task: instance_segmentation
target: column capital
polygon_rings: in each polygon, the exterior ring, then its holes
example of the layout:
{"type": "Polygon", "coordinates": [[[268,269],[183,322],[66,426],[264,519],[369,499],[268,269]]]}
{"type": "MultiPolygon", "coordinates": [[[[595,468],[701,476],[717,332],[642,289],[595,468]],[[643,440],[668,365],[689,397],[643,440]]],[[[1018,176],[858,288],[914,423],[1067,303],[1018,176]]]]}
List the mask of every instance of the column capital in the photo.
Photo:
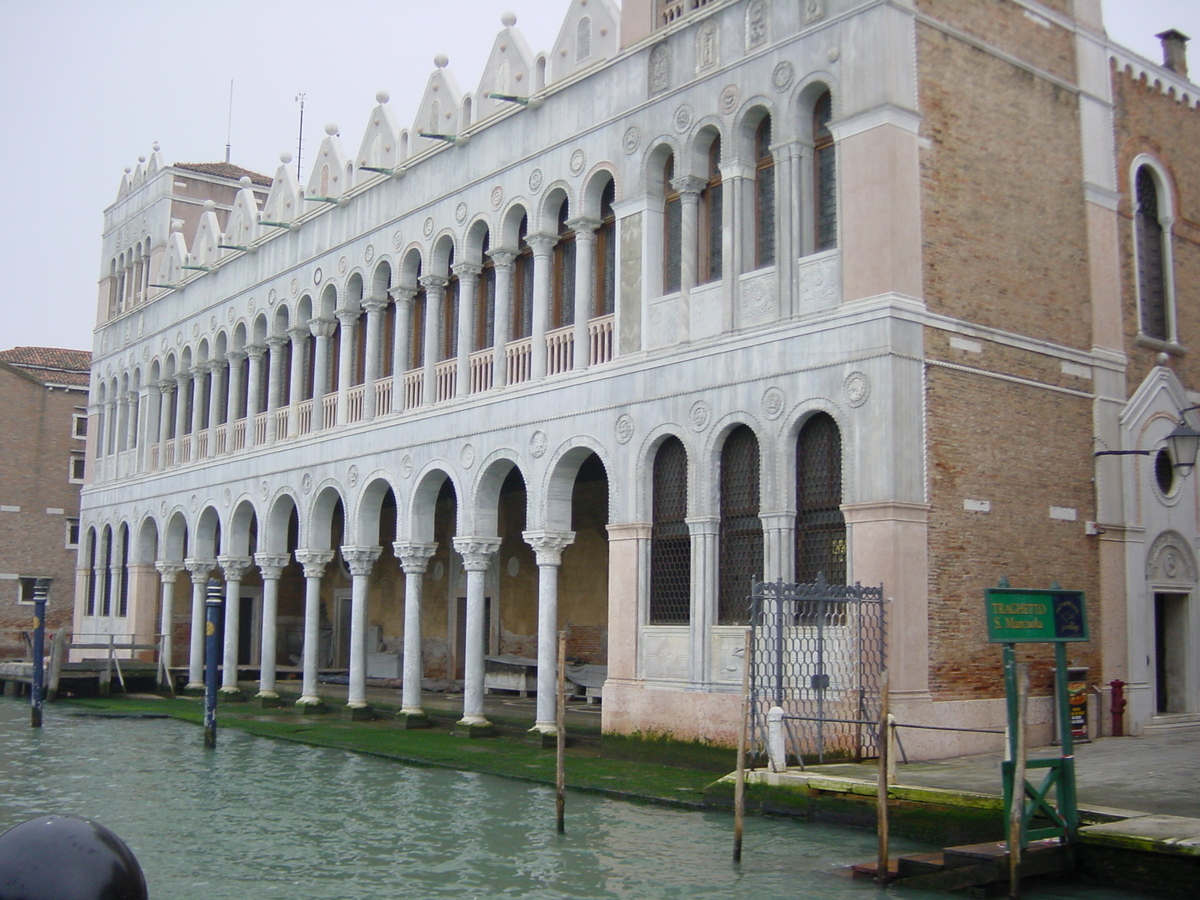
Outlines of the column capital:
{"type": "Polygon", "coordinates": [[[245,349],[233,349],[226,352],[226,358],[230,364],[240,363],[243,360],[249,355],[245,349]]]}
{"type": "Polygon", "coordinates": [[[288,336],[294,344],[299,343],[309,337],[311,333],[308,327],[304,325],[297,325],[286,330],[288,336]]]}
{"type": "Polygon", "coordinates": [[[252,359],[261,359],[265,354],[267,350],[266,345],[260,344],[250,344],[245,347],[245,353],[252,359]]]}
{"type": "Polygon", "coordinates": [[[556,531],[526,531],[522,533],[523,539],[535,550],[537,566],[561,566],[561,555],[563,550],[572,543],[575,537],[575,532],[571,531],[560,532],[556,531]]]}
{"type": "Polygon", "coordinates": [[[558,235],[548,233],[541,232],[526,235],[526,242],[532,250],[535,257],[544,257],[550,254],[554,246],[558,241],[558,235]]]}
{"type": "Polygon", "coordinates": [[[499,549],[501,542],[500,537],[491,537],[475,536],[471,537],[454,538],[453,543],[455,550],[462,556],[464,567],[468,572],[473,571],[482,572],[486,571],[495,552],[499,549]]]}
{"type": "Polygon", "coordinates": [[[473,280],[478,278],[481,273],[483,268],[481,264],[477,263],[464,261],[456,264],[452,267],[452,272],[462,280],[473,280]]]}
{"type": "Polygon", "coordinates": [[[389,297],[396,303],[411,303],[411,302],[420,288],[416,286],[404,285],[399,285],[388,290],[389,297]]]}
{"type": "Polygon", "coordinates": [[[186,558],[184,561],[184,566],[190,573],[194,584],[202,584],[206,583],[211,571],[217,567],[217,560],[209,558],[186,558]]]}
{"type": "Polygon", "coordinates": [[[694,536],[708,534],[715,535],[719,534],[720,528],[720,518],[716,516],[700,516],[698,517],[689,517],[685,518],[685,523],[689,530],[689,533],[694,536]]]}
{"type": "Polygon", "coordinates": [[[406,542],[396,541],[393,545],[393,550],[405,574],[419,575],[426,573],[428,561],[436,553],[437,543],[406,542]]]}
{"type": "Polygon", "coordinates": [[[360,314],[360,310],[344,308],[339,308],[334,311],[335,318],[344,326],[349,327],[356,323],[360,314]]]}
{"type": "Polygon", "coordinates": [[[226,359],[213,359],[208,362],[207,367],[210,373],[216,374],[224,369],[228,368],[229,364],[226,359]]]}
{"type": "Polygon", "coordinates": [[[516,250],[503,247],[497,247],[488,251],[488,256],[493,260],[494,264],[497,268],[506,268],[512,266],[518,254],[516,250]]]}
{"type": "Polygon", "coordinates": [[[294,553],[295,559],[304,567],[304,574],[306,578],[320,578],[324,573],[326,566],[333,560],[334,552],[329,550],[297,549],[294,553]]]}
{"type": "Polygon", "coordinates": [[[164,379],[156,385],[161,393],[174,393],[177,387],[176,382],[172,379],[164,379]]]}
{"type": "Polygon", "coordinates": [[[671,180],[671,187],[683,197],[691,197],[696,198],[703,190],[707,184],[706,180],[694,175],[684,175],[671,180]]]}
{"type": "Polygon", "coordinates": [[[281,348],[289,342],[289,338],[283,334],[272,334],[266,338],[266,342],[271,349],[281,348]]]}
{"type": "Polygon", "coordinates": [[[365,576],[369,575],[374,564],[381,554],[382,548],[378,546],[362,547],[342,546],[340,551],[353,576],[365,576]]]}
{"type": "Polygon", "coordinates": [[[362,307],[367,311],[369,315],[376,315],[384,310],[387,306],[389,302],[387,296],[374,296],[366,298],[362,302],[362,307]]]}
{"type": "Polygon", "coordinates": [[[308,324],[311,334],[315,337],[331,337],[337,326],[336,320],[322,317],[317,317],[309,320],[308,324]]]}
{"type": "Polygon", "coordinates": [[[582,237],[591,237],[594,233],[602,224],[601,220],[583,216],[566,221],[566,225],[576,234],[577,238],[582,237]]]}
{"type": "Polygon", "coordinates": [[[187,567],[182,561],[171,560],[155,560],[155,567],[164,580],[171,580],[187,567]]]}
{"type": "Polygon", "coordinates": [[[420,276],[419,281],[420,285],[425,288],[427,292],[441,292],[445,290],[450,280],[446,276],[435,274],[420,276]]]}
{"type": "Polygon", "coordinates": [[[250,566],[254,564],[251,557],[230,556],[218,555],[217,562],[221,568],[227,581],[234,580],[240,580],[250,566]]]}
{"type": "Polygon", "coordinates": [[[262,578],[266,580],[276,580],[280,578],[282,571],[291,561],[291,555],[286,553],[255,553],[254,562],[259,566],[262,578]]]}

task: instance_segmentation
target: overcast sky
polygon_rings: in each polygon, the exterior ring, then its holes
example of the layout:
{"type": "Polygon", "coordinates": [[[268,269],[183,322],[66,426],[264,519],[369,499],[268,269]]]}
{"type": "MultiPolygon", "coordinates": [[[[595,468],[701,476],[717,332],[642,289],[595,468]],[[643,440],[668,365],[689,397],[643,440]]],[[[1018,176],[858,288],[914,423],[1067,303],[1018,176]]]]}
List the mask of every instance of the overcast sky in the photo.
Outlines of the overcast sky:
{"type": "MultiPolygon", "coordinates": [[[[299,108],[295,95],[305,92],[304,153],[315,152],[328,122],[338,124],[348,153],[356,151],[377,91],[387,89],[400,124],[410,124],[437,53],[445,53],[461,90],[474,92],[505,11],[513,11],[532,52],[550,51],[566,11],[566,0],[134,0],[0,0],[0,171],[7,172],[4,199],[8,212],[0,226],[0,349],[30,344],[91,350],[99,273],[102,210],[114,201],[122,173],[159,141],[165,162],[223,161],[228,133],[233,162],[271,176],[282,152],[296,150],[299,108]],[[231,122],[229,102],[231,77],[234,83],[231,122]]],[[[1190,48],[1193,72],[1200,72],[1200,0],[1104,0],[1107,29],[1113,38],[1155,62],[1162,62],[1156,33],[1172,26],[1197,39],[1190,48]]]]}

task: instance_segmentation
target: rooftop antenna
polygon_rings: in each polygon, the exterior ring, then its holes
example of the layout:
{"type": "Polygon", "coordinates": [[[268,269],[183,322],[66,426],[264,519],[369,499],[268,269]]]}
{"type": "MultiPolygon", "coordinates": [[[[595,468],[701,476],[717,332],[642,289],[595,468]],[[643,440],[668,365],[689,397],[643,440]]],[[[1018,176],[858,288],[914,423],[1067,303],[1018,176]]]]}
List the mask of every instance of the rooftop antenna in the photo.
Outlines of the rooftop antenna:
{"type": "Polygon", "coordinates": [[[225,151],[225,161],[228,165],[231,160],[231,125],[232,115],[233,93],[234,82],[231,78],[230,85],[230,93],[227,126],[227,141],[225,151]]]}
{"type": "Polygon", "coordinates": [[[297,182],[301,182],[301,163],[303,136],[303,127],[304,109],[306,94],[302,92],[296,95],[296,101],[300,103],[299,126],[298,141],[296,162],[297,166],[297,182]]]}

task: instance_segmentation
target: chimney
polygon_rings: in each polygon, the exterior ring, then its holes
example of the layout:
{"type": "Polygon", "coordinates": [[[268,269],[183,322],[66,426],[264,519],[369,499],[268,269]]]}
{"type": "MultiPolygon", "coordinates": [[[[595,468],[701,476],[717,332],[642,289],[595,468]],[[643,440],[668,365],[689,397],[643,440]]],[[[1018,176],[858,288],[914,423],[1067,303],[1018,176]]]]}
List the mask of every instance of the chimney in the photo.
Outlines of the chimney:
{"type": "Polygon", "coordinates": [[[1186,55],[1186,43],[1190,38],[1174,28],[1155,35],[1162,43],[1164,61],[1163,66],[1184,78],[1188,78],[1188,71],[1186,55]]]}

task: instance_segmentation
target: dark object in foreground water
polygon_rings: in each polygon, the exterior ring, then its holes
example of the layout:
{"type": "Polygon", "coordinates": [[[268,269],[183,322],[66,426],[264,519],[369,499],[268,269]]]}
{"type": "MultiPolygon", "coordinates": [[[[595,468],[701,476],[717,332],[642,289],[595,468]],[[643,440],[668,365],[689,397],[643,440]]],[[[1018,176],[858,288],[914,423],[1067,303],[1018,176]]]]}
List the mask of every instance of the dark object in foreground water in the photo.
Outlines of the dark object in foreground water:
{"type": "Polygon", "coordinates": [[[0,900],[147,900],[148,892],[141,867],[127,845],[109,829],[88,819],[62,815],[50,815],[29,820],[15,826],[0,836],[0,900]]]}

